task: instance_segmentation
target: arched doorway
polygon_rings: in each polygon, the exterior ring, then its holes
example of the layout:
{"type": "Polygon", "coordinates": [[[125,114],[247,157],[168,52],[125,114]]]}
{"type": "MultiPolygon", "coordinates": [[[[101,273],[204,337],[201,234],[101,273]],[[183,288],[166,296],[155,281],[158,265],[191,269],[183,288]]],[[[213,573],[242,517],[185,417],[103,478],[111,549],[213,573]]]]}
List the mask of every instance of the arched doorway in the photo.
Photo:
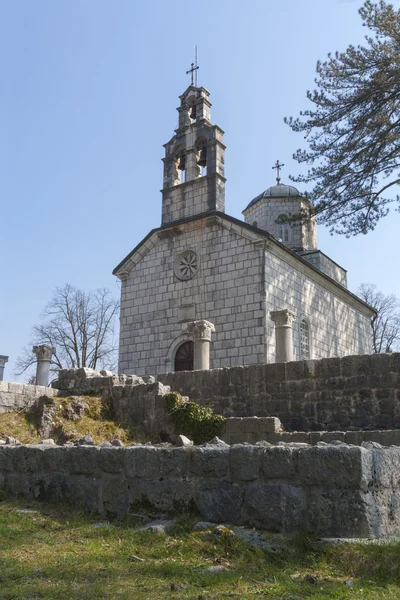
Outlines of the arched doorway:
{"type": "Polygon", "coordinates": [[[194,346],[192,341],[186,341],[178,347],[175,355],[174,368],[175,371],[188,371],[193,370],[193,360],[194,346]]]}

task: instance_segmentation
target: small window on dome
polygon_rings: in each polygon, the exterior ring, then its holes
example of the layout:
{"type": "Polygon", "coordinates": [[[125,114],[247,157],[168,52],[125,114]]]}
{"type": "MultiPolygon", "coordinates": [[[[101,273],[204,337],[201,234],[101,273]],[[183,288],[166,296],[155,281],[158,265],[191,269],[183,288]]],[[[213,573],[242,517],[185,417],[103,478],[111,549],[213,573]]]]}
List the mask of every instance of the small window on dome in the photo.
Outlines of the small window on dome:
{"type": "Polygon", "coordinates": [[[276,220],[276,236],[278,240],[284,243],[289,243],[291,240],[291,227],[288,221],[288,216],[285,214],[280,214],[276,220]]]}

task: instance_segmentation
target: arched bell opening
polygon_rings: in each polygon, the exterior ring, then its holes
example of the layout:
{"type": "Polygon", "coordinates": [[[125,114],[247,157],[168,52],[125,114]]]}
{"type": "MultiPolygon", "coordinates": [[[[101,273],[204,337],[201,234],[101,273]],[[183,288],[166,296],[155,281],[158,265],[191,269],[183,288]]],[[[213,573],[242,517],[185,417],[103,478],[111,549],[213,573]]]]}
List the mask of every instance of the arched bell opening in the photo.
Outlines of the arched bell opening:
{"type": "Polygon", "coordinates": [[[197,164],[200,170],[200,176],[207,176],[207,140],[201,138],[196,141],[197,160],[197,164]]]}
{"type": "Polygon", "coordinates": [[[193,370],[194,366],[194,345],[192,341],[186,341],[179,346],[175,354],[174,367],[174,371],[189,371],[193,370]]]}

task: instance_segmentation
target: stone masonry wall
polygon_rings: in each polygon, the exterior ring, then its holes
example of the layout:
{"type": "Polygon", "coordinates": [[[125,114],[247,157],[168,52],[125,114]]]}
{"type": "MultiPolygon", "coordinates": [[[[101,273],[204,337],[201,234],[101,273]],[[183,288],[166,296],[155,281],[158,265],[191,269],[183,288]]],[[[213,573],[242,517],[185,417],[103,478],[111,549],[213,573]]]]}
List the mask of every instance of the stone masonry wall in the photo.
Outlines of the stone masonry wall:
{"type": "Polygon", "coordinates": [[[313,251],[301,252],[300,255],[311,264],[325,273],[333,279],[342,285],[347,288],[347,271],[340,266],[319,250],[315,250],[313,251]]]}
{"type": "Polygon", "coordinates": [[[0,413],[3,413],[15,411],[27,408],[33,404],[36,399],[44,395],[53,396],[58,393],[56,389],[40,386],[9,382],[0,381],[0,413]]]}
{"type": "Polygon", "coordinates": [[[170,373],[159,375],[158,380],[172,389],[228,417],[276,416],[280,419],[285,429],[289,431],[372,429],[400,429],[400,354],[387,355],[371,355],[260,365],[213,370],[170,373]]]}
{"type": "MultiPolygon", "coordinates": [[[[287,308],[295,313],[296,319],[293,325],[293,331],[295,354],[295,359],[300,361],[300,326],[301,318],[305,317],[309,323],[310,339],[310,358],[316,359],[357,354],[367,354],[372,351],[371,346],[371,329],[370,320],[371,316],[360,311],[360,307],[352,306],[350,301],[345,301],[336,293],[327,286],[316,282],[299,266],[295,267],[285,260],[267,251],[265,258],[265,269],[266,303],[267,315],[271,311],[287,308]]],[[[267,355],[267,363],[274,363],[276,358],[275,343],[275,327],[273,322],[268,318],[267,355]]]]}
{"type": "Polygon", "coordinates": [[[388,448],[323,445],[310,448],[288,445],[265,448],[239,445],[228,447],[162,448],[139,446],[129,448],[59,447],[41,446],[0,446],[0,488],[15,496],[48,501],[65,501],[108,517],[123,517],[131,510],[136,511],[144,502],[163,512],[181,512],[188,508],[196,508],[204,520],[249,525],[279,532],[312,531],[324,536],[375,536],[400,533],[400,448],[388,448]]]}
{"type": "Polygon", "coordinates": [[[185,321],[206,318],[216,326],[210,359],[212,368],[234,365],[264,362],[264,323],[262,269],[262,252],[242,236],[221,226],[214,220],[197,220],[162,232],[163,236],[132,270],[127,280],[122,281],[121,300],[119,372],[152,375],[174,369],[174,356],[179,345],[185,341],[183,331],[186,327],[185,321]],[[174,274],[174,260],[186,249],[195,250],[199,259],[199,270],[196,276],[187,281],[181,281],[174,274]]]}

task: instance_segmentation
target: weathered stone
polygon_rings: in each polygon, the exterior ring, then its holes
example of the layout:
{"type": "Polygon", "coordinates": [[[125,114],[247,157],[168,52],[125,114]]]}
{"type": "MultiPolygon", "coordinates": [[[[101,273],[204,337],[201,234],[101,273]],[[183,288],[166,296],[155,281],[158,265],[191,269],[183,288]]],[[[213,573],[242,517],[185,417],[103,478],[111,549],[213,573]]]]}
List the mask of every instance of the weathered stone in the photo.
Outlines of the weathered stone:
{"type": "Polygon", "coordinates": [[[192,440],[188,439],[186,436],[182,435],[178,435],[176,439],[175,445],[179,447],[179,446],[184,447],[190,447],[194,445],[192,440]]]}
{"type": "Polygon", "coordinates": [[[243,500],[243,489],[238,486],[222,481],[212,481],[201,484],[199,488],[196,504],[201,515],[204,519],[218,523],[225,522],[235,522],[237,523],[241,521],[241,508],[243,500]]]}
{"type": "Polygon", "coordinates": [[[306,510],[306,501],[304,490],[299,487],[285,484],[268,484],[250,486],[247,488],[244,501],[244,513],[246,516],[246,521],[255,526],[265,528],[271,531],[280,531],[284,532],[288,531],[299,530],[304,522],[306,510]]]}
{"type": "Polygon", "coordinates": [[[86,435],[78,440],[77,443],[78,446],[88,445],[90,446],[94,445],[94,442],[92,437],[88,435],[86,435]]]}
{"type": "Polygon", "coordinates": [[[220,447],[195,447],[193,450],[190,471],[195,475],[205,475],[208,477],[224,478],[228,474],[229,466],[229,447],[220,447]]]}
{"type": "Polygon", "coordinates": [[[114,439],[111,441],[111,445],[117,447],[123,447],[124,445],[124,443],[119,439],[114,439]]]}
{"type": "Polygon", "coordinates": [[[229,457],[230,469],[231,475],[234,480],[245,481],[249,481],[259,478],[261,461],[262,450],[255,446],[251,446],[235,445],[230,448],[229,457]]]}

